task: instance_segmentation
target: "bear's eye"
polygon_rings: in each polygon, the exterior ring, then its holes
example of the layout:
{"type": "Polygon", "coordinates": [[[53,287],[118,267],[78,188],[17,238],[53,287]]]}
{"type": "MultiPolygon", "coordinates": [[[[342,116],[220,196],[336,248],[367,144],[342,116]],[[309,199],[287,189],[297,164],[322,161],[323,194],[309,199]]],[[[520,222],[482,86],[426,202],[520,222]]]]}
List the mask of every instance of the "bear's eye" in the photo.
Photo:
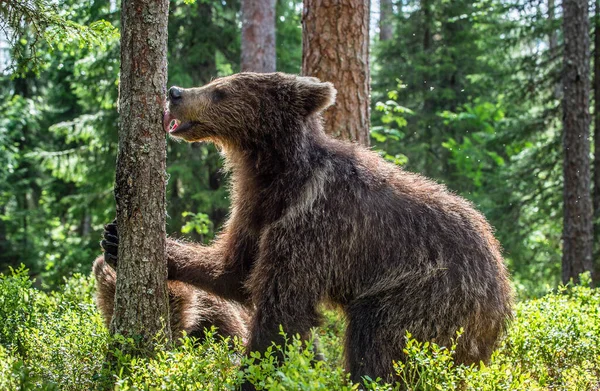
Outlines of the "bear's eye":
{"type": "Polygon", "coordinates": [[[227,94],[224,90],[220,89],[214,89],[212,93],[212,99],[214,103],[218,103],[226,98],[227,94]]]}

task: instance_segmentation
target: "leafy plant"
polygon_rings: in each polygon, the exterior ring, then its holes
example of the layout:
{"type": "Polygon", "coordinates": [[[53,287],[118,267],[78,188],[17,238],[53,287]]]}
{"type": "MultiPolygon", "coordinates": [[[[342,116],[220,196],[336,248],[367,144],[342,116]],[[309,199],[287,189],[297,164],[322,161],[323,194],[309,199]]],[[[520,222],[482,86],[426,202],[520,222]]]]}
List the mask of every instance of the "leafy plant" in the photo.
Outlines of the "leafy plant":
{"type": "Polygon", "coordinates": [[[343,368],[342,349],[344,321],[340,313],[325,309],[325,323],[315,333],[325,357],[321,362],[315,359],[314,341],[303,342],[296,336],[285,336],[284,346],[273,346],[263,355],[254,352],[246,359],[242,341],[216,337],[213,330],[208,330],[203,342],[184,336],[176,347],[161,352],[150,358],[142,358],[131,355],[126,348],[113,351],[116,363],[105,363],[108,346],[126,346],[134,341],[121,336],[110,337],[92,301],[94,286],[92,278],[76,276],[66,281],[60,291],[48,294],[37,290],[27,278],[27,270],[22,268],[0,278],[0,316],[7,321],[0,324],[0,389],[43,390],[89,390],[98,387],[114,387],[118,390],[198,390],[235,390],[246,379],[262,390],[412,390],[416,391],[451,390],[487,391],[506,390],[590,390],[597,386],[600,375],[600,326],[597,321],[600,307],[600,291],[586,286],[565,286],[540,298],[521,302],[516,307],[515,319],[489,363],[469,366],[454,363],[454,346],[442,346],[413,339],[410,333],[406,334],[404,361],[394,363],[396,382],[387,385],[380,379],[364,378],[361,384],[352,383],[343,368]],[[117,338],[120,344],[112,344],[112,338],[117,338]]]}

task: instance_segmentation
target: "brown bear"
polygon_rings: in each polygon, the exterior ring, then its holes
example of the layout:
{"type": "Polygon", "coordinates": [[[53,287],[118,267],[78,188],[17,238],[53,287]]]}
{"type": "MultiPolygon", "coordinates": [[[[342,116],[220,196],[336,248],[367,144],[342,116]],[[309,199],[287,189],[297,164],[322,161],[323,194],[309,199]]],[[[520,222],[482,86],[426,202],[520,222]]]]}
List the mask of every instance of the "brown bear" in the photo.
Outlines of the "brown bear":
{"type": "Polygon", "coordinates": [[[346,314],[345,361],[353,381],[360,381],[362,375],[391,381],[394,360],[404,360],[405,331],[410,331],[415,338],[449,347],[459,328],[465,328],[456,350],[456,362],[468,364],[488,360],[511,315],[512,293],[499,245],[487,221],[470,203],[439,184],[387,162],[377,154],[352,143],[336,140],[324,134],[320,113],[334,102],[336,92],[331,83],[324,83],[314,78],[275,73],[269,74],[242,73],[212,81],[202,88],[170,88],[164,126],[171,136],[188,142],[211,141],[220,147],[231,175],[231,212],[220,235],[211,246],[167,242],[169,278],[188,283],[226,299],[238,301],[253,308],[247,351],[264,351],[274,342],[281,343],[280,324],[287,333],[308,337],[311,328],[320,325],[319,305],[324,302],[338,305],[346,314]]]}
{"type": "MultiPolygon", "coordinates": [[[[224,337],[240,337],[243,341],[247,337],[249,320],[247,309],[237,303],[233,303],[210,294],[198,288],[180,281],[169,280],[168,287],[170,306],[170,324],[173,335],[176,339],[182,336],[183,332],[202,341],[205,337],[205,331],[214,326],[218,327],[216,333],[224,337]]],[[[115,268],[117,260],[117,251],[118,239],[116,222],[105,225],[104,239],[101,243],[105,253],[94,261],[93,270],[97,285],[96,304],[105,321],[106,326],[109,326],[113,313],[116,282],[116,275],[115,268]]]]}

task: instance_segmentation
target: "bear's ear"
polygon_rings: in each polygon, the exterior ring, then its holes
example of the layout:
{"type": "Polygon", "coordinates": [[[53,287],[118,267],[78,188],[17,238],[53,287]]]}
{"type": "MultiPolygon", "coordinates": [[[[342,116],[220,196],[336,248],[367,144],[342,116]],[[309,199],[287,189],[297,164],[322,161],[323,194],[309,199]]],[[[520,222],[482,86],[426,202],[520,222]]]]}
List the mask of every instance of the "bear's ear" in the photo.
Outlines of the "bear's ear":
{"type": "Polygon", "coordinates": [[[332,83],[328,82],[322,82],[318,79],[313,77],[305,77],[301,76],[296,79],[297,83],[298,99],[298,103],[304,111],[305,116],[322,111],[334,103],[337,91],[332,83]]]}

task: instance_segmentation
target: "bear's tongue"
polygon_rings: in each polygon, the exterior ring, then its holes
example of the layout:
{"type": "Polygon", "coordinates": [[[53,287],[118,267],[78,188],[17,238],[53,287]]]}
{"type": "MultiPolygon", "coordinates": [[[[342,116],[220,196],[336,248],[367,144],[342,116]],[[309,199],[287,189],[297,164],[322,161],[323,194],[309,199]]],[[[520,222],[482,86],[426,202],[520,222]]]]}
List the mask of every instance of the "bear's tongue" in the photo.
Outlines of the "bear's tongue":
{"type": "Polygon", "coordinates": [[[164,130],[168,133],[172,132],[176,130],[180,123],[180,121],[173,117],[169,111],[168,110],[164,112],[163,117],[163,126],[164,130]]]}

